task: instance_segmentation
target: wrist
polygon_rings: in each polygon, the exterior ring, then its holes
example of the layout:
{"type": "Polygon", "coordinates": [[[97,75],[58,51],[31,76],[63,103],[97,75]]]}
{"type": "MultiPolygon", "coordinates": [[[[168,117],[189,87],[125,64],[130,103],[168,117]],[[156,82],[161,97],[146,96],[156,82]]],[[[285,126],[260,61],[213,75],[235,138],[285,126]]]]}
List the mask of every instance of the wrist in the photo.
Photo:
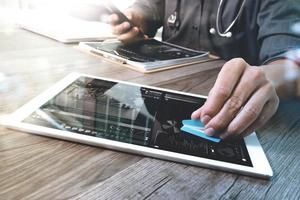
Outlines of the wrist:
{"type": "Polygon", "coordinates": [[[268,79],[274,86],[278,95],[281,99],[294,98],[292,97],[300,96],[300,69],[297,63],[291,60],[285,59],[280,59],[267,64],[267,65],[262,66],[265,73],[268,79]]]}

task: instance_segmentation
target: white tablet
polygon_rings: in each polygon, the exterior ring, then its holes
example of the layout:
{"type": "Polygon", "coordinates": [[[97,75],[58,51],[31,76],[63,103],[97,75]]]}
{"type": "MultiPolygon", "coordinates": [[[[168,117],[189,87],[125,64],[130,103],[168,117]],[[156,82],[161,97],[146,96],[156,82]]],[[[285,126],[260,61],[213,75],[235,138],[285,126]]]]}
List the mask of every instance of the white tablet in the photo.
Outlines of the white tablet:
{"type": "Polygon", "coordinates": [[[10,115],[4,123],[9,127],[40,135],[63,139],[101,147],[183,163],[264,178],[270,178],[273,173],[267,159],[255,133],[241,140],[232,142],[222,142],[217,143],[186,133],[180,129],[183,120],[189,119],[192,112],[201,106],[205,101],[206,97],[197,95],[147,86],[120,81],[73,73],[72,73],[43,93],[10,115]]]}

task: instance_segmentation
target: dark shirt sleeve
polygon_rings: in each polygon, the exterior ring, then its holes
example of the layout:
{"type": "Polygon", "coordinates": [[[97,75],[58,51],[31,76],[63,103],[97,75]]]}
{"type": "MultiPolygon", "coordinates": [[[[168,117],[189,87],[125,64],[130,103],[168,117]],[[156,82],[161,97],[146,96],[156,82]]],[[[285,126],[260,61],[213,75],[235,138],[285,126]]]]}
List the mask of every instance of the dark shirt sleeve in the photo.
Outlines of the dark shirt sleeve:
{"type": "Polygon", "coordinates": [[[300,4],[299,0],[261,0],[261,5],[259,13],[257,17],[257,21],[259,28],[258,39],[261,45],[260,54],[259,56],[260,60],[260,64],[265,64],[278,59],[285,58],[286,56],[286,52],[294,50],[300,48],[300,33],[292,29],[295,24],[300,22],[300,4]]]}
{"type": "Polygon", "coordinates": [[[147,31],[146,35],[147,34],[152,37],[153,36],[154,36],[158,28],[162,26],[163,25],[165,6],[165,0],[137,0],[131,7],[131,8],[144,15],[146,20],[147,31]]]}

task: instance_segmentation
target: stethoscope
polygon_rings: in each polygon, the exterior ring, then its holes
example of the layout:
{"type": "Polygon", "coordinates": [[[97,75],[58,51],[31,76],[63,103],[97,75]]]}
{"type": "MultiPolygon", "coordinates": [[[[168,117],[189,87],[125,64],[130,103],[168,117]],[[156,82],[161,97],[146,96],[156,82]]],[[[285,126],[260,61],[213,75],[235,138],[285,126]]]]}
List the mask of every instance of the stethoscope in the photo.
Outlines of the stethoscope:
{"type": "MultiPolygon", "coordinates": [[[[217,11],[216,22],[216,28],[210,28],[209,32],[213,35],[217,34],[222,37],[226,37],[228,38],[232,37],[232,32],[230,31],[238,19],[240,17],[246,2],[246,0],[243,0],[242,4],[235,18],[225,30],[226,31],[222,32],[220,30],[220,20],[221,10],[223,6],[223,1],[225,0],[220,0],[217,11]]],[[[168,26],[172,28],[174,28],[178,30],[180,26],[180,8],[181,0],[177,0],[177,3],[175,11],[170,15],[167,21],[168,26]]]]}

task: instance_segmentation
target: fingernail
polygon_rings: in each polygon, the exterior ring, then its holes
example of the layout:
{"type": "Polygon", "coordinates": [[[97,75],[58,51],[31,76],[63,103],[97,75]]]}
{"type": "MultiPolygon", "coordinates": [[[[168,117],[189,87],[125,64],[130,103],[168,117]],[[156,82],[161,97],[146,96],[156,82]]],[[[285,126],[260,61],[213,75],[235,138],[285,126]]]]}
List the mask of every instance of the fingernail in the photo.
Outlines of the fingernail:
{"type": "Polygon", "coordinates": [[[113,14],[113,15],[108,16],[108,19],[112,22],[117,21],[117,16],[113,14]]]}
{"type": "Polygon", "coordinates": [[[226,138],[226,134],[223,134],[218,137],[223,140],[224,139],[226,138]]]}
{"type": "Polygon", "coordinates": [[[212,118],[207,115],[206,115],[201,118],[201,122],[205,125],[208,124],[208,123],[211,119],[212,118]]]}
{"type": "Polygon", "coordinates": [[[215,134],[215,130],[212,128],[208,128],[204,130],[204,133],[209,136],[213,136],[215,134]]]}
{"type": "Polygon", "coordinates": [[[126,21],[123,25],[124,30],[125,29],[129,29],[130,28],[130,24],[127,22],[126,21]]]}
{"type": "Polygon", "coordinates": [[[138,33],[139,31],[140,30],[136,27],[133,28],[134,32],[138,33]]]}
{"type": "Polygon", "coordinates": [[[197,114],[197,111],[194,111],[191,115],[191,116],[192,119],[196,119],[198,117],[194,116],[197,114]]]}

